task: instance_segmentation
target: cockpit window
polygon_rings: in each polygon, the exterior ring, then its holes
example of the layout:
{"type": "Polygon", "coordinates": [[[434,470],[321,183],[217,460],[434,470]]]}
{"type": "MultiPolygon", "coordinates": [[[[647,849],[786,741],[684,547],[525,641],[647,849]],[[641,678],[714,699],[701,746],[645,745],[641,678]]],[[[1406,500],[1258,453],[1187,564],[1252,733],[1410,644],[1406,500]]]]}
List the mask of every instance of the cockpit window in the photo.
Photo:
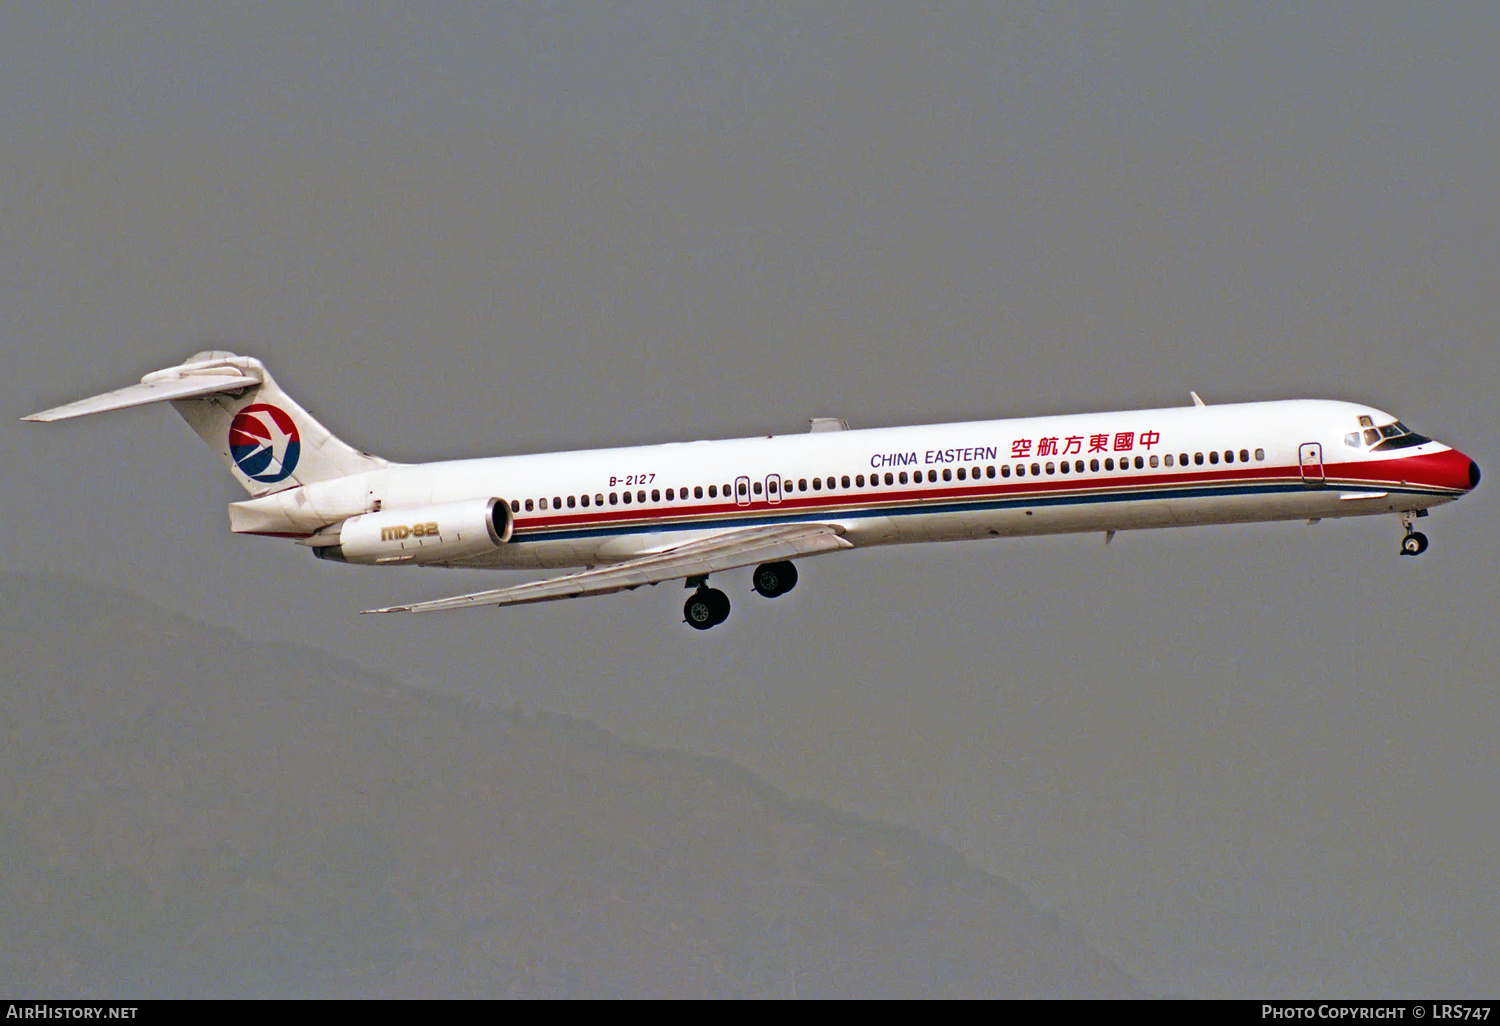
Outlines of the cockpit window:
{"type": "MultiPolygon", "coordinates": [[[[1431,441],[1426,437],[1415,433],[1398,420],[1392,424],[1383,426],[1378,429],[1379,439],[1377,444],[1373,444],[1373,451],[1385,451],[1416,446],[1431,441]]],[[[1369,437],[1373,432],[1368,430],[1364,432],[1367,441],[1376,442],[1369,437]]]]}
{"type": "Polygon", "coordinates": [[[1380,435],[1376,429],[1372,428],[1367,428],[1363,430],[1363,436],[1365,444],[1372,445],[1379,441],[1380,435]]]}
{"type": "Polygon", "coordinates": [[[1427,437],[1411,432],[1384,440],[1372,448],[1375,452],[1416,446],[1431,441],[1427,437]]]}

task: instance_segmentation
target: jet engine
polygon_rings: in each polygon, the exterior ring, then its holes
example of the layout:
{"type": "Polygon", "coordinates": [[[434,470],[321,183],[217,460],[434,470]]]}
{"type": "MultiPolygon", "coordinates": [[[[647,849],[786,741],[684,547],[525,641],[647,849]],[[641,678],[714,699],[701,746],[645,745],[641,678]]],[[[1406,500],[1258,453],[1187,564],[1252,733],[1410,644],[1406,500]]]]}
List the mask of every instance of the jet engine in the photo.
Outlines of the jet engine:
{"type": "Polygon", "coordinates": [[[496,497],[485,500],[466,500],[419,507],[391,509],[351,517],[339,525],[336,544],[317,547],[313,550],[320,558],[359,564],[394,564],[401,563],[439,565],[465,561],[484,555],[509,541],[513,530],[513,514],[509,503],[496,497]]]}

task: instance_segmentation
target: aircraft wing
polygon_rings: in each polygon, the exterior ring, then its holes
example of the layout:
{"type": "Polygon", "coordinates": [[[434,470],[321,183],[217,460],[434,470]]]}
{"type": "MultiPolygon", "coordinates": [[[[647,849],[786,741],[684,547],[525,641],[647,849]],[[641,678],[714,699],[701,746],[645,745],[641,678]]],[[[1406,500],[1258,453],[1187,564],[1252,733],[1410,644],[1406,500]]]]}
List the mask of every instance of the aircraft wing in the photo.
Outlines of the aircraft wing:
{"type": "Polygon", "coordinates": [[[794,524],[729,530],[629,560],[555,578],[536,581],[510,587],[404,605],[363,611],[369,613],[418,612],[486,605],[504,606],[601,594],[740,567],[853,547],[835,526],[826,524],[794,524]]]}

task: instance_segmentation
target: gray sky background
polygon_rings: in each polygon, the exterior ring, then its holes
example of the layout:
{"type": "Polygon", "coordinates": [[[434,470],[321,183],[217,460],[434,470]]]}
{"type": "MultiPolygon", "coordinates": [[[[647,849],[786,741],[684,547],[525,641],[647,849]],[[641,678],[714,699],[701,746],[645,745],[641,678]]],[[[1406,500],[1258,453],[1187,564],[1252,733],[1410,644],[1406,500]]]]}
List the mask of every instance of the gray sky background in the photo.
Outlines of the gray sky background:
{"type": "Polygon", "coordinates": [[[494,575],[336,567],[276,541],[230,537],[223,505],[242,494],[170,410],[146,409],[45,428],[18,416],[127,383],[204,347],[251,352],[334,431],[359,447],[407,460],[804,430],[808,415],[837,415],[863,426],[1187,403],[1317,395],[1375,403],[1498,472],[1500,9],[1487,5],[1262,4],[964,9],[522,6],[491,12],[396,5],[4,5],[0,15],[0,509],[8,569],[67,572],[123,586],[249,636],[309,642],[430,686],[589,717],[628,738],[731,757],[791,793],[919,827],[1016,883],[1152,987],[1200,995],[1493,994],[1500,957],[1500,762],[1494,629],[1499,591],[1492,482],[1424,522],[1433,546],[1421,559],[1399,558],[1397,518],[1169,531],[879,550],[805,561],[798,590],[770,604],[749,592],[747,573],[723,575],[735,613],[706,636],[684,627],[674,586],[564,604],[405,618],[358,618],[357,609],[495,585],[494,575]]]}

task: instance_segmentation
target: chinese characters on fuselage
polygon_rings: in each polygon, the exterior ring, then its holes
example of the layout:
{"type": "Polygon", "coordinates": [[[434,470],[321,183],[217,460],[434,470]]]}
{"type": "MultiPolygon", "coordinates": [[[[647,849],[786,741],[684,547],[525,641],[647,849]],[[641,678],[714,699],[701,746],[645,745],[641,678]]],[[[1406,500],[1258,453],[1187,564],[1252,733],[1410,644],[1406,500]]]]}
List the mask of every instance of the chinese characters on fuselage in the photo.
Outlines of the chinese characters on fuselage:
{"type": "Polygon", "coordinates": [[[1108,452],[1127,452],[1139,447],[1149,451],[1161,441],[1159,432],[1150,430],[1138,433],[1129,431],[1092,434],[1088,436],[1071,435],[1067,436],[1045,436],[1034,439],[1028,438],[1014,439],[1011,444],[1011,458],[1025,458],[1108,452]],[[1083,447],[1087,440],[1087,450],[1083,447]]]}

